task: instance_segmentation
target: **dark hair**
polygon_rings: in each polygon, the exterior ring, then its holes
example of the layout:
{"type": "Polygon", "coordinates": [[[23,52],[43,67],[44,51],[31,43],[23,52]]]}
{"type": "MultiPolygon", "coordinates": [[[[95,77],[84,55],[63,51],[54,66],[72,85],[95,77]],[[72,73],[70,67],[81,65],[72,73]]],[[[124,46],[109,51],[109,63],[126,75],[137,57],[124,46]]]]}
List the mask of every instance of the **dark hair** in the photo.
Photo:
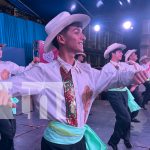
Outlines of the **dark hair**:
{"type": "Polygon", "coordinates": [[[59,51],[59,45],[57,40],[57,36],[53,39],[52,43],[59,51]]]}
{"type": "MultiPolygon", "coordinates": [[[[81,22],[75,22],[71,24],[66,27],[59,33],[57,35],[61,34],[65,34],[69,29],[70,26],[81,27],[82,29],[83,26],[81,22]]],[[[57,40],[57,36],[53,39],[52,43],[59,51],[59,44],[57,40]]]]}

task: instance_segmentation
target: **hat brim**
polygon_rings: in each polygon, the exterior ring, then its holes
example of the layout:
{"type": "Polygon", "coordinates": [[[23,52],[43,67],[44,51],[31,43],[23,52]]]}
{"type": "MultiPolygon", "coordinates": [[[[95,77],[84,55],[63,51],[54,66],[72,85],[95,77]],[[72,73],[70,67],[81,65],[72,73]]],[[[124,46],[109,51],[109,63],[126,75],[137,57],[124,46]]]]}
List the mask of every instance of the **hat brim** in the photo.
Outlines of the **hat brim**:
{"type": "Polygon", "coordinates": [[[107,59],[110,57],[109,55],[111,51],[112,52],[116,49],[118,48],[118,49],[122,50],[122,51],[126,49],[126,47],[127,46],[123,45],[122,46],[114,48],[114,49],[106,49],[104,53],[104,58],[107,59]]]}
{"type": "Polygon", "coordinates": [[[54,28],[53,32],[49,34],[45,41],[44,47],[44,51],[46,52],[51,51],[51,48],[55,46],[52,45],[53,38],[54,39],[58,34],[59,33],[66,27],[71,24],[75,22],[81,22],[82,24],[82,29],[83,29],[88,25],[90,21],[90,17],[86,15],[82,14],[73,14],[75,15],[71,15],[62,21],[58,26],[54,28]]]}
{"type": "Polygon", "coordinates": [[[84,53],[76,53],[76,55],[81,55],[85,57],[86,57],[86,54],[84,53]]]}
{"type": "Polygon", "coordinates": [[[129,58],[132,54],[133,53],[137,52],[137,50],[135,49],[133,50],[131,50],[133,51],[126,56],[125,57],[125,62],[127,62],[129,58]]]}
{"type": "Polygon", "coordinates": [[[141,62],[146,59],[150,60],[150,57],[145,57],[147,58],[143,58],[138,61],[141,62]]]}

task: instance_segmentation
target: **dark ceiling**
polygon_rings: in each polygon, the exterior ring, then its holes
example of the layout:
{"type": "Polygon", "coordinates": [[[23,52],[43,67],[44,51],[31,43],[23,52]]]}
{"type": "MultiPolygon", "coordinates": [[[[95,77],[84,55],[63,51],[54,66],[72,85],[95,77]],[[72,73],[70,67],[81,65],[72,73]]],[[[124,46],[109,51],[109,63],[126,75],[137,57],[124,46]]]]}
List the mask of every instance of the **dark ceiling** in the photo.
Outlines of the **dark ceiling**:
{"type": "Polygon", "coordinates": [[[124,43],[129,45],[129,47],[134,48],[139,45],[140,41],[141,29],[142,20],[146,18],[150,18],[150,0],[6,0],[19,10],[31,15],[36,16],[36,18],[38,18],[42,20],[46,23],[59,13],[63,11],[68,11],[71,13],[83,13],[87,14],[91,17],[93,25],[96,22],[101,23],[104,27],[108,29],[112,28],[114,31],[118,31],[122,30],[121,23],[126,20],[130,20],[133,22],[134,26],[134,30],[131,32],[125,32],[124,35],[124,43]],[[77,5],[75,10],[71,12],[70,8],[73,3],[77,5]],[[99,7],[97,7],[98,3],[100,1],[104,3],[99,7]]]}
{"type": "Polygon", "coordinates": [[[39,17],[40,18],[46,20],[44,21],[48,21],[59,13],[63,11],[68,11],[72,13],[85,13],[91,16],[93,20],[99,20],[99,19],[107,22],[111,21],[115,21],[126,18],[131,18],[135,19],[140,18],[149,17],[150,0],[101,0],[104,4],[99,7],[96,6],[100,0],[8,0],[9,2],[19,9],[26,12],[39,17]],[[72,12],[70,10],[71,4],[73,4],[74,3],[76,4],[76,8],[77,9],[72,12]],[[121,1],[122,5],[118,2],[121,1]]]}

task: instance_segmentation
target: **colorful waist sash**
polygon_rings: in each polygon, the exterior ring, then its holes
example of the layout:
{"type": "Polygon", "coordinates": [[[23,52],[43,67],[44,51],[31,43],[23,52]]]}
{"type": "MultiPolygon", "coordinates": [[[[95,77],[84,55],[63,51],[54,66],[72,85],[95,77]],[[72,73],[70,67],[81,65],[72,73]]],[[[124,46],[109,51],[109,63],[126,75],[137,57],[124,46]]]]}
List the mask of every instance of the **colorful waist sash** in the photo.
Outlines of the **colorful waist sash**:
{"type": "Polygon", "coordinates": [[[126,87],[122,88],[121,90],[121,88],[117,88],[109,89],[109,91],[127,91],[128,97],[128,106],[131,112],[133,112],[141,109],[141,107],[136,103],[132,94],[128,88],[126,87]]]}
{"type": "MultiPolygon", "coordinates": [[[[11,102],[15,104],[16,104],[20,101],[15,97],[13,97],[12,99],[11,97],[11,102]]],[[[12,108],[12,113],[15,114],[16,114],[16,108],[12,108]]]]}
{"type": "Polygon", "coordinates": [[[62,123],[54,121],[51,121],[48,126],[45,130],[44,133],[44,137],[47,141],[58,144],[62,144],[67,145],[74,144],[80,141],[83,137],[83,136],[85,137],[86,147],[87,150],[107,150],[107,147],[103,142],[96,134],[88,125],[85,125],[85,126],[81,128],[72,126],[62,123]]]}

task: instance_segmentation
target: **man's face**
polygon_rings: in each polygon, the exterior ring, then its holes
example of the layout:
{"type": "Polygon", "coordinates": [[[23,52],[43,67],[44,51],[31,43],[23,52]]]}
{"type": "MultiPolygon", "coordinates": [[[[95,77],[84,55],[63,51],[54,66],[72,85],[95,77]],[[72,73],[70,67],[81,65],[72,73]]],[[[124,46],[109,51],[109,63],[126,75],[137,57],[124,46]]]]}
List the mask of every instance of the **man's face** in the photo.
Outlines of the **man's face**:
{"type": "Polygon", "coordinates": [[[118,50],[114,53],[112,54],[114,55],[112,55],[116,61],[121,61],[122,59],[123,54],[122,50],[118,50]]]}
{"type": "Polygon", "coordinates": [[[131,54],[129,58],[129,60],[131,60],[136,62],[138,58],[136,53],[135,52],[131,54]]]}
{"type": "Polygon", "coordinates": [[[83,33],[82,32],[82,28],[73,26],[70,26],[67,32],[62,35],[64,39],[64,40],[63,44],[66,49],[75,53],[79,52],[83,52],[83,44],[86,38],[85,37],[83,33]]]}
{"type": "Polygon", "coordinates": [[[0,58],[2,58],[2,53],[3,53],[1,49],[0,50],[0,58]]]}

